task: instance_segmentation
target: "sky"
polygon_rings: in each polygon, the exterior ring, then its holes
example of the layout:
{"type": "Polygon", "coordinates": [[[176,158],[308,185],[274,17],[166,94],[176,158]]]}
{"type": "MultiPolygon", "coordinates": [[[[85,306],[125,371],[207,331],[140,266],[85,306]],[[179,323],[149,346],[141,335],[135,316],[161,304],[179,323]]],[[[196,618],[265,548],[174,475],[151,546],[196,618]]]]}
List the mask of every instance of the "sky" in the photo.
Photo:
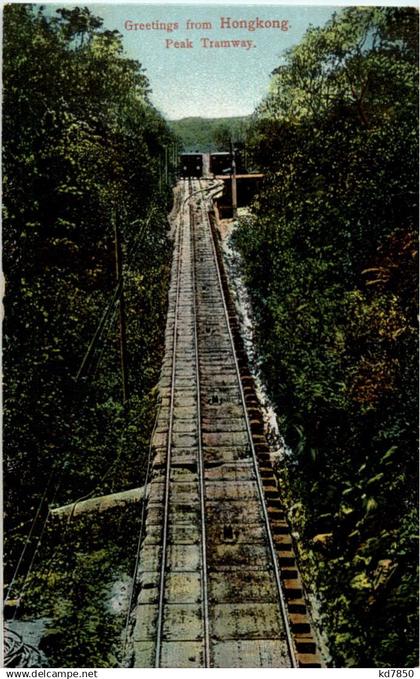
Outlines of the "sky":
{"type": "MultiPolygon", "coordinates": [[[[152,90],[151,101],[167,119],[177,119],[192,116],[198,116],[210,118],[251,114],[267,92],[271,73],[281,62],[283,51],[299,42],[309,25],[323,25],[339,7],[331,6],[273,5],[203,4],[123,4],[119,3],[93,4],[82,2],[78,6],[89,6],[92,12],[104,19],[104,29],[117,30],[122,34],[126,55],[139,61],[145,69],[152,90]],[[260,19],[260,25],[253,31],[234,22],[248,22],[260,19]],[[221,42],[241,41],[239,47],[216,47],[221,42]],[[178,29],[166,30],[170,24],[178,24],[178,29]],[[274,22],[282,22],[279,29],[274,22]]],[[[62,5],[48,6],[49,14],[62,5]]]]}

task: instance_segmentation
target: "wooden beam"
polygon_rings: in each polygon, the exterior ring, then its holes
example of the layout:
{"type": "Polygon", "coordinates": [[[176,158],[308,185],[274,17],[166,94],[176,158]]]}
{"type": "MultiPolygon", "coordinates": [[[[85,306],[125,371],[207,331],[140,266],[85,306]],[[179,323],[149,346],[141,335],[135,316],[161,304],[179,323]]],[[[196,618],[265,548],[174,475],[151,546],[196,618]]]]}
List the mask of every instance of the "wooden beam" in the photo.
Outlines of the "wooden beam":
{"type": "Polygon", "coordinates": [[[51,519],[57,519],[76,518],[84,515],[94,513],[101,513],[117,507],[123,507],[129,504],[139,502],[145,497],[145,486],[142,487],[103,496],[93,498],[70,504],[60,507],[52,509],[50,513],[51,519]]]}

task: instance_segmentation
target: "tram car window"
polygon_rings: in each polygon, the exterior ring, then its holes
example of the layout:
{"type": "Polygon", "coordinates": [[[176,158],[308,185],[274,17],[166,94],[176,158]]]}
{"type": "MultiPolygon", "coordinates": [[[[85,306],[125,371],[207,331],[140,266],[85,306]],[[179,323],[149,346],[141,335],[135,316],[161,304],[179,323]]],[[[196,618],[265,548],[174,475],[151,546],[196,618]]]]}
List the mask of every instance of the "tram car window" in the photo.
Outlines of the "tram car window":
{"type": "Polygon", "coordinates": [[[201,177],[203,173],[203,158],[202,154],[180,154],[180,173],[183,178],[190,177],[201,177]]]}

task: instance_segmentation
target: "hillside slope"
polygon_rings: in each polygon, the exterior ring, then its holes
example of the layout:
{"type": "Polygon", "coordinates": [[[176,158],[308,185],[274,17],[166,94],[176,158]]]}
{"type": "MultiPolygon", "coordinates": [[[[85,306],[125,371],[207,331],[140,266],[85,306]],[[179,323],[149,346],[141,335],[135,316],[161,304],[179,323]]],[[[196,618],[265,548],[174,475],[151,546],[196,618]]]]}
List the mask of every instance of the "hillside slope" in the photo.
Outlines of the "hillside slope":
{"type": "Polygon", "coordinates": [[[173,132],[182,142],[182,150],[185,152],[210,152],[225,149],[230,137],[235,142],[243,139],[249,116],[237,116],[239,117],[214,118],[190,117],[172,121],[168,121],[169,125],[173,132]]]}

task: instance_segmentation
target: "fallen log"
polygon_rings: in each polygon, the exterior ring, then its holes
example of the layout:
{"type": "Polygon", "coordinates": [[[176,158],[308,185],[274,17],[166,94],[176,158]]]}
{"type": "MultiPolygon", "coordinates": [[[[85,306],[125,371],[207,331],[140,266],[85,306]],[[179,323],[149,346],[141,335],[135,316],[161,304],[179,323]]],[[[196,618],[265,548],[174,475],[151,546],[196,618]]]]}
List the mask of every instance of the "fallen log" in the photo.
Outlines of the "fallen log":
{"type": "Polygon", "coordinates": [[[145,486],[141,487],[103,496],[96,497],[78,502],[73,503],[52,509],[49,516],[53,519],[74,518],[84,515],[94,513],[101,513],[117,507],[123,507],[128,504],[139,502],[144,498],[145,492],[145,486]]]}

